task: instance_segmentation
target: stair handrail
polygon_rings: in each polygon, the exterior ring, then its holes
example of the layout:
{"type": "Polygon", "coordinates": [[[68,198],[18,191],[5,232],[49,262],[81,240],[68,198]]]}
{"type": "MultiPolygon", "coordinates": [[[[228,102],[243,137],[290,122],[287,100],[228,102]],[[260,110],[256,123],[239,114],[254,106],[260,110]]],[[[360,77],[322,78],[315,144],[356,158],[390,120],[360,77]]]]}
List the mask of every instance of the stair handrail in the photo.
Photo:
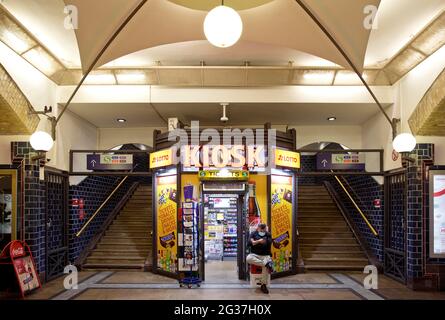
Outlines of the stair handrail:
{"type": "MultiPolygon", "coordinates": [[[[114,189],[110,194],[102,203],[99,207],[93,214],[86,222],[82,227],[76,234],[76,237],[79,237],[85,230],[91,222],[101,210],[108,202],[115,193],[120,187],[127,179],[130,176],[125,176],[120,182],[114,189]]],[[[137,163],[131,171],[132,173],[134,170],[138,165],[137,163]]]]}
{"type": "MultiPolygon", "coordinates": [[[[338,176],[334,175],[335,178],[342,188],[346,194],[353,204],[356,209],[359,213],[362,218],[365,222],[368,227],[373,234],[374,236],[378,237],[379,235],[375,228],[373,226],[370,222],[366,216],[357,204],[353,198],[343,184],[338,177],[338,176]]],[[[331,172],[334,172],[332,169],[331,172]]]]}

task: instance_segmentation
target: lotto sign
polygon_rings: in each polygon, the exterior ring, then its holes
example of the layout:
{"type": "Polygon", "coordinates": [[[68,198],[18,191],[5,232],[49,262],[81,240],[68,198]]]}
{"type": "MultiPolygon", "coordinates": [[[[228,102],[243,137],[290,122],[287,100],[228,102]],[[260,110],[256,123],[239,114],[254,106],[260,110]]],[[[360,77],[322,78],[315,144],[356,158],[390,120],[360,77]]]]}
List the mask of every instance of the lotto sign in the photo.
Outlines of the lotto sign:
{"type": "Polygon", "coordinates": [[[160,168],[161,167],[165,167],[173,164],[173,154],[172,149],[165,149],[167,150],[163,150],[155,152],[150,154],[150,169],[160,168]]]}
{"type": "Polygon", "coordinates": [[[286,150],[279,149],[275,149],[275,165],[277,166],[291,168],[296,168],[296,169],[300,168],[300,155],[299,153],[286,150]]]}

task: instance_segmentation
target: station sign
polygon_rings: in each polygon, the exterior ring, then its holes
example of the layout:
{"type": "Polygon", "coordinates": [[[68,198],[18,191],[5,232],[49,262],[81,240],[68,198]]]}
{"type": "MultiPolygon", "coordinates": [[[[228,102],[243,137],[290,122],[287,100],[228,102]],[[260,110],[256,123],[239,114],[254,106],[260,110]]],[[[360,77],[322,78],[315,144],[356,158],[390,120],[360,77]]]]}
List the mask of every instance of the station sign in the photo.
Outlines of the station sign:
{"type": "Polygon", "coordinates": [[[300,154],[296,152],[280,149],[275,149],[275,165],[277,166],[291,168],[297,169],[300,168],[300,154]]]}
{"type": "Polygon", "coordinates": [[[204,180],[248,180],[249,178],[249,171],[245,170],[233,170],[224,169],[220,170],[203,170],[198,172],[199,179],[204,180]]]}
{"type": "Polygon", "coordinates": [[[150,169],[152,169],[164,167],[169,166],[173,164],[173,150],[171,149],[167,149],[159,151],[151,153],[150,152],[150,157],[149,162],[150,160],[150,169]]]}
{"type": "Polygon", "coordinates": [[[365,158],[364,154],[354,153],[349,153],[339,154],[322,152],[317,154],[317,170],[365,170],[365,158]]]}
{"type": "Polygon", "coordinates": [[[87,154],[87,170],[129,170],[133,169],[133,155],[129,154],[87,154]]]}

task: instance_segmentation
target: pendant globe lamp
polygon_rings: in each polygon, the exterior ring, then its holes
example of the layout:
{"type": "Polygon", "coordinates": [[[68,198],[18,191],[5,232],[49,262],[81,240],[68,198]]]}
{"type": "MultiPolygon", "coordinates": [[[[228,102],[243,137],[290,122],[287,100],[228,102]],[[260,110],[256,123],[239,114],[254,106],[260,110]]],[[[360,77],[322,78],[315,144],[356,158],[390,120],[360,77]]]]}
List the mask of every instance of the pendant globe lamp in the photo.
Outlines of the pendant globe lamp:
{"type": "Polygon", "coordinates": [[[211,44],[217,47],[224,48],[232,46],[240,39],[243,29],[243,24],[240,15],[233,9],[227,6],[226,7],[222,1],[222,5],[216,7],[210,11],[208,13],[204,21],[204,32],[207,39],[211,44]]]}

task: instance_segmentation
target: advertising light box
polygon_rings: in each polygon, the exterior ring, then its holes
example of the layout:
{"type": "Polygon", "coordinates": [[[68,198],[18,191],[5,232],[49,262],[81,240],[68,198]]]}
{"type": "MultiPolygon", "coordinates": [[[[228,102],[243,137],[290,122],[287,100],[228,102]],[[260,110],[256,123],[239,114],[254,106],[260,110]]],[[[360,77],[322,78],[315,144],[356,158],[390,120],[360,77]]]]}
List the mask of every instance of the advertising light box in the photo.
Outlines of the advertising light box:
{"type": "Polygon", "coordinates": [[[430,189],[429,187],[430,195],[430,223],[429,227],[430,253],[430,257],[437,258],[445,258],[445,171],[431,170],[430,173],[430,189]]]}

